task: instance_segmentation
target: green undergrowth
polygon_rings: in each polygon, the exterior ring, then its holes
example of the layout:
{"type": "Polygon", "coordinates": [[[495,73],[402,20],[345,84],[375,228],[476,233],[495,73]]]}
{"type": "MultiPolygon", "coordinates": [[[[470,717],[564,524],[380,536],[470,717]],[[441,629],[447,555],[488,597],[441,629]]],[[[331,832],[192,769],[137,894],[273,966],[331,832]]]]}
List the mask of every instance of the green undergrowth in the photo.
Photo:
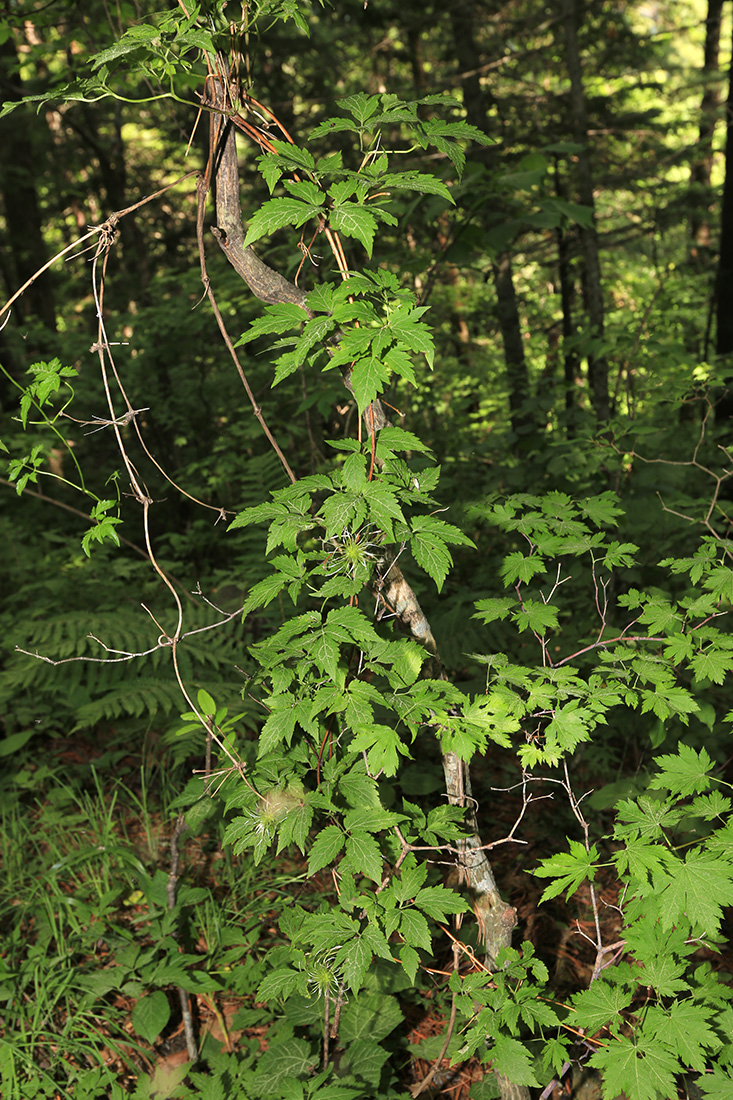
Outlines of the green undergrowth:
{"type": "MultiPolygon", "coordinates": [[[[262,976],[263,954],[271,945],[278,915],[300,878],[297,869],[254,868],[250,861],[235,861],[219,851],[215,826],[210,834],[182,837],[180,877],[172,909],[167,894],[170,867],[171,803],[175,782],[152,745],[143,764],[121,737],[107,736],[100,747],[98,730],[93,739],[37,741],[7,759],[0,787],[0,845],[3,867],[0,882],[0,1093],[9,1100],[43,1097],[93,1098],[154,1095],[154,1084],[172,1086],[168,1061],[181,1017],[174,989],[180,985],[201,1002],[202,1020],[217,1021],[224,999],[234,1005],[228,1024],[243,1036],[233,1068],[255,1064],[260,1044],[246,1032],[271,1024],[271,1014],[254,1005],[252,993],[262,976]]],[[[223,1042],[215,1043],[202,1024],[203,1061],[197,1076],[204,1079],[208,1055],[215,1063],[223,1042]]],[[[179,1074],[175,1095],[184,1095],[179,1074]]]]}
{"type": "MultiPolygon", "coordinates": [[[[318,967],[311,968],[307,995],[265,1005],[255,996],[284,941],[279,928],[296,902],[315,910],[335,901],[330,876],[307,879],[304,863],[289,856],[256,865],[250,857],[236,858],[221,842],[226,823],[221,800],[209,800],[207,813],[180,837],[179,880],[170,906],[171,838],[177,816],[176,795],[185,784],[185,771],[174,760],[185,756],[186,726],[174,722],[163,741],[148,736],[141,759],[126,730],[81,732],[70,738],[36,736],[20,748],[18,734],[0,741],[5,766],[0,785],[0,1094],[7,1100],[38,1098],[85,1100],[162,1097],[288,1096],[293,1078],[315,1073],[314,1055],[323,1026],[318,967]],[[193,1007],[199,1056],[194,1070],[186,1058],[178,990],[184,989],[193,1007]]],[[[423,1016],[418,990],[405,974],[377,967],[341,1011],[339,1075],[351,1083],[323,1094],[355,1100],[388,1081],[392,1085],[379,1095],[407,1095],[396,1087],[411,1063],[409,1023],[423,1016]]],[[[427,777],[406,776],[405,788],[424,791],[431,785],[427,777]]],[[[442,998],[433,991],[432,1011],[441,1014],[442,998]]],[[[415,1057],[427,1055],[413,1043],[415,1057]]]]}

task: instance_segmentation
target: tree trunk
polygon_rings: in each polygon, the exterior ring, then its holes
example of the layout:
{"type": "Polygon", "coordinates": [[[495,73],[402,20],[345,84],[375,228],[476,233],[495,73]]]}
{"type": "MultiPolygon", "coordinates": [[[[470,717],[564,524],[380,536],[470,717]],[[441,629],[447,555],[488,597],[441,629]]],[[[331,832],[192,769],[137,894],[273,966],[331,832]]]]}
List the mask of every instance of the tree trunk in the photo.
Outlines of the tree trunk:
{"type": "MultiPolygon", "coordinates": [[[[571,342],[576,333],[573,317],[573,301],[575,290],[571,267],[571,253],[568,233],[562,226],[558,226],[556,234],[558,257],[558,280],[561,305],[562,320],[566,431],[568,438],[573,438],[575,434],[575,390],[580,367],[577,351],[572,346],[571,342]]],[[[560,178],[559,165],[555,163],[555,191],[559,198],[565,198],[560,178]]]]}
{"type": "MultiPolygon", "coordinates": [[[[210,161],[216,176],[217,240],[228,259],[253,292],[266,302],[293,302],[306,308],[305,293],[262,262],[251,247],[244,248],[244,230],[240,203],[235,132],[231,122],[223,115],[212,114],[210,120],[210,161]]],[[[478,831],[467,766],[454,753],[443,753],[443,764],[448,797],[451,803],[467,807],[467,823],[473,834],[466,840],[460,862],[479,919],[481,935],[489,960],[494,961],[502,946],[509,946],[516,921],[516,910],[502,901],[478,831]]],[[[425,671],[429,676],[444,677],[432,631],[415,595],[399,567],[396,551],[391,547],[377,566],[379,599],[391,608],[405,631],[431,653],[425,671]]],[[[223,88],[217,79],[208,79],[205,102],[223,112],[227,105],[223,88]]],[[[503,1100],[529,1100],[529,1090],[497,1075],[503,1100]]],[[[376,401],[364,414],[379,431],[387,422],[380,402],[376,401]]]]}
{"type": "MultiPolygon", "coordinates": [[[[525,358],[517,296],[513,280],[512,257],[510,251],[502,251],[491,265],[497,299],[497,317],[503,345],[509,394],[510,420],[513,431],[519,437],[526,436],[536,429],[534,417],[527,407],[530,391],[529,374],[525,358]]],[[[459,68],[467,122],[486,132],[489,120],[488,113],[492,100],[482,87],[478,73],[481,63],[481,56],[476,44],[473,0],[455,0],[449,6],[454,52],[459,68]]],[[[476,152],[475,158],[492,167],[496,156],[491,146],[476,152]]]]}
{"type": "MultiPolygon", "coordinates": [[[[580,202],[595,212],[593,178],[588,139],[588,121],[578,37],[578,0],[564,0],[563,15],[566,63],[570,82],[570,108],[573,139],[583,148],[577,155],[578,196],[580,202]]],[[[591,227],[581,226],[579,232],[585,267],[584,290],[585,302],[593,340],[600,339],[604,336],[604,311],[597,232],[593,213],[594,223],[591,227]]],[[[587,354],[588,376],[592,403],[599,420],[604,421],[609,418],[610,412],[608,381],[608,366],[605,353],[591,350],[587,354]]]]}
{"type": "MultiPolygon", "coordinates": [[[[35,181],[41,170],[37,153],[34,149],[33,136],[41,124],[27,107],[18,109],[0,121],[0,189],[5,215],[5,232],[10,254],[10,277],[13,281],[11,294],[41,268],[49,258],[42,230],[42,215],[35,185],[35,181]]],[[[53,287],[50,275],[46,273],[30,285],[18,302],[17,311],[21,318],[34,313],[50,331],[56,331],[56,322],[53,287]]],[[[0,43],[0,100],[19,101],[24,95],[19,73],[19,62],[13,38],[9,37],[0,43]]]]}
{"type": "Polygon", "coordinates": [[[733,287],[733,59],[730,70],[726,114],[725,177],[721,210],[720,250],[716,284],[716,351],[719,357],[728,357],[724,365],[728,390],[717,403],[716,420],[720,422],[733,416],[733,395],[730,391],[733,372],[733,287]]]}
{"type": "Polygon", "coordinates": [[[711,177],[713,160],[713,142],[720,99],[720,88],[717,80],[722,9],[724,0],[708,0],[703,67],[702,71],[705,83],[700,110],[699,137],[690,171],[691,209],[689,225],[692,242],[692,255],[695,260],[705,259],[710,242],[711,177]]]}
{"type": "Polygon", "coordinates": [[[511,253],[503,250],[491,264],[497,296],[497,315],[503,344],[509,393],[510,420],[513,431],[519,437],[528,435],[535,427],[533,414],[529,411],[526,404],[530,394],[529,376],[524,352],[517,299],[514,285],[511,253]]]}
{"type": "Polygon", "coordinates": [[[717,355],[729,355],[733,350],[733,155],[733,61],[730,73],[726,113],[725,175],[721,214],[720,253],[716,292],[717,336],[716,347],[717,355]]]}

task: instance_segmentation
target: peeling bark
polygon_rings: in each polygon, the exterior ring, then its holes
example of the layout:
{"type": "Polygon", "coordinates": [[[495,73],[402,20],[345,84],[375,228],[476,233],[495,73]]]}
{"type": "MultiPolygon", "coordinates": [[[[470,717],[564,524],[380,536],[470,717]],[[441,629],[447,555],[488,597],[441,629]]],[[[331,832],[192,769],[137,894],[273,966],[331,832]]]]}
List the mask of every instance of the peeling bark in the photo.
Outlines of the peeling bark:
{"type": "MultiPolygon", "coordinates": [[[[207,104],[215,109],[211,116],[210,163],[216,194],[217,227],[212,232],[232,265],[256,296],[267,303],[291,302],[307,310],[305,293],[266,265],[250,247],[244,248],[245,235],[242,220],[234,126],[226,116],[227,103],[225,89],[219,81],[210,78],[207,84],[207,104]]],[[[467,808],[466,822],[473,834],[462,843],[459,865],[474,906],[488,960],[492,964],[502,946],[509,945],[517,911],[502,900],[478,831],[467,766],[453,753],[443,753],[443,765],[449,802],[467,808]]],[[[406,632],[429,652],[430,657],[425,666],[426,675],[447,680],[430,625],[398,563],[396,548],[389,547],[377,565],[375,591],[378,600],[389,606],[406,632]]],[[[364,411],[364,421],[370,430],[378,431],[389,422],[378,400],[364,411]]],[[[516,1086],[497,1074],[503,1100],[529,1100],[529,1091],[523,1086],[516,1086]]],[[[350,379],[347,371],[343,382],[350,389],[350,379]]]]}
{"type": "MultiPolygon", "coordinates": [[[[450,804],[466,808],[465,824],[472,834],[460,843],[459,870],[471,900],[489,968],[494,967],[500,950],[511,945],[512,934],[517,922],[516,909],[505,902],[501,896],[486,851],[483,847],[476,814],[476,803],[473,798],[468,765],[453,752],[442,752],[442,762],[447,794],[450,804]]],[[[425,674],[434,679],[448,679],[441,663],[435,639],[428,620],[396,561],[394,552],[390,551],[377,566],[377,597],[388,605],[406,631],[429,652],[430,656],[424,667],[425,674]]],[[[502,1100],[531,1100],[527,1086],[514,1084],[502,1075],[496,1073],[502,1100]]]]}
{"type": "MultiPolygon", "coordinates": [[[[207,104],[214,108],[210,122],[210,161],[213,181],[215,186],[217,226],[212,227],[212,232],[226,257],[255,296],[269,304],[292,303],[308,311],[306,303],[307,293],[263,262],[251,246],[244,247],[245,234],[241,209],[235,127],[225,113],[227,109],[226,90],[218,80],[211,78],[207,81],[207,104]]],[[[381,402],[376,401],[364,410],[363,419],[368,431],[379,431],[389,423],[381,402]]],[[[348,368],[343,374],[344,384],[353,395],[350,372],[348,368]]]]}

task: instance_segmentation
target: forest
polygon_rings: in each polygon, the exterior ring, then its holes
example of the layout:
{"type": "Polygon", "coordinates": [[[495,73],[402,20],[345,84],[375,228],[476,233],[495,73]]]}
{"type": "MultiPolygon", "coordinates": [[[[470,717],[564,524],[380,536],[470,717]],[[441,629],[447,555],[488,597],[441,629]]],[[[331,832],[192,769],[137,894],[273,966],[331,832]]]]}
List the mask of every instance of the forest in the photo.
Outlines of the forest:
{"type": "Polygon", "coordinates": [[[733,2],[703,0],[2,0],[0,14],[0,1090],[2,1100],[415,1100],[731,1100],[733,1096],[733,438],[733,2]]]}

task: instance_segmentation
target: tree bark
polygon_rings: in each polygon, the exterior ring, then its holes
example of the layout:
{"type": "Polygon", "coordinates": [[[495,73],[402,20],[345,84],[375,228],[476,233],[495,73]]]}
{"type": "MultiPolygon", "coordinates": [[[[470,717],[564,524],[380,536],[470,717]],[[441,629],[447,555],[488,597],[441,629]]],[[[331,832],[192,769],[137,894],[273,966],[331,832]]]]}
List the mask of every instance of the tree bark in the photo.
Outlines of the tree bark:
{"type": "MultiPolygon", "coordinates": [[[[305,292],[268,267],[250,247],[244,248],[244,230],[240,203],[235,131],[231,121],[223,114],[212,113],[210,120],[210,158],[216,185],[217,226],[214,233],[224,253],[255,295],[266,302],[291,302],[307,309],[305,292]]],[[[463,843],[464,851],[459,858],[467,886],[473,901],[488,959],[493,962],[502,946],[509,946],[517,911],[502,900],[480,837],[474,811],[467,765],[452,753],[443,753],[443,762],[448,798],[453,803],[467,808],[467,823],[473,834],[463,843]]],[[[389,607],[407,633],[432,655],[426,665],[427,675],[445,678],[430,625],[399,566],[395,549],[389,548],[377,565],[377,599],[389,607]]],[[[226,107],[226,95],[220,81],[209,78],[204,101],[222,113],[226,107]]],[[[529,1091],[497,1074],[503,1100],[529,1100],[529,1091]]],[[[378,429],[387,423],[381,404],[376,401],[365,413],[366,422],[378,429]]]]}
{"type": "MultiPolygon", "coordinates": [[[[501,948],[511,946],[512,933],[516,925],[516,910],[502,899],[487,854],[482,844],[472,791],[468,765],[453,752],[442,752],[442,764],[449,803],[466,809],[465,825],[472,832],[462,843],[458,861],[463,880],[467,888],[479,926],[480,938],[489,967],[494,967],[501,948]]],[[[394,554],[390,552],[377,565],[377,597],[389,607],[403,627],[431,655],[424,667],[424,674],[434,679],[447,679],[430,625],[412,589],[404,577],[394,554]]],[[[527,1086],[515,1084],[496,1072],[502,1100],[531,1100],[527,1086]]]]}
{"type": "MultiPolygon", "coordinates": [[[[11,260],[9,273],[14,285],[8,288],[11,294],[48,261],[48,253],[42,230],[42,214],[34,181],[41,171],[32,136],[40,124],[26,107],[21,107],[0,121],[0,187],[5,215],[5,229],[11,260]]],[[[57,330],[53,286],[49,273],[45,273],[27,288],[17,307],[21,319],[32,313],[51,331],[57,330]]],[[[9,36],[0,45],[0,100],[19,101],[24,95],[19,73],[19,62],[13,37],[9,36]]]]}
{"type": "MultiPolygon", "coordinates": [[[[571,267],[571,251],[568,233],[561,224],[556,231],[558,259],[558,279],[561,305],[562,323],[566,424],[567,438],[573,438],[575,434],[575,390],[580,369],[578,354],[571,342],[576,333],[573,315],[574,284],[571,267]]],[[[564,198],[563,189],[560,178],[559,167],[556,161],[555,168],[555,191],[559,198],[564,198]]]]}
{"type": "Polygon", "coordinates": [[[721,213],[720,253],[716,287],[716,351],[719,356],[730,356],[733,351],[733,144],[733,61],[730,72],[726,112],[725,174],[721,213]]]}
{"type": "MultiPolygon", "coordinates": [[[[593,225],[578,227],[585,267],[584,296],[593,340],[602,339],[604,334],[604,310],[597,230],[595,226],[595,209],[593,177],[588,140],[588,116],[582,76],[582,68],[578,38],[579,10],[578,0],[564,0],[563,13],[566,64],[570,83],[570,113],[573,138],[583,148],[577,155],[577,186],[579,202],[593,210],[593,225]]],[[[591,350],[587,353],[588,377],[592,403],[599,421],[609,420],[610,412],[608,377],[608,365],[605,353],[591,350]]]]}
{"type": "MultiPolygon", "coordinates": [[[[497,299],[497,317],[503,345],[509,394],[510,423],[514,432],[520,438],[533,432],[536,426],[534,417],[526,405],[531,395],[529,376],[524,350],[518,302],[513,279],[512,254],[504,249],[492,263],[492,273],[497,299]]],[[[482,87],[478,73],[481,63],[481,55],[476,43],[473,0],[455,0],[449,6],[454,52],[459,68],[467,121],[483,131],[488,130],[489,114],[492,98],[482,87]]],[[[493,148],[489,146],[478,151],[474,157],[490,168],[494,167],[495,155],[493,148]]]]}
{"type": "MultiPolygon", "coordinates": [[[[290,303],[300,306],[307,311],[306,292],[272,269],[261,260],[251,246],[244,247],[245,235],[241,209],[235,128],[225,114],[212,113],[210,120],[210,160],[215,188],[216,209],[218,225],[211,230],[226,257],[256,297],[268,303],[290,303]]],[[[368,432],[379,431],[389,423],[381,402],[377,400],[364,410],[362,417],[368,432]]],[[[225,89],[217,79],[208,78],[204,100],[218,111],[225,112],[227,104],[225,89]]],[[[353,394],[350,371],[346,370],[343,375],[345,387],[353,394]]]]}
{"type": "Polygon", "coordinates": [[[702,261],[710,244],[711,177],[713,160],[713,142],[720,99],[720,88],[717,78],[719,62],[719,53],[722,9],[724,0],[708,0],[703,66],[702,71],[705,83],[700,110],[699,139],[694,152],[690,175],[691,207],[689,225],[692,242],[692,257],[702,261]]]}
{"type": "Polygon", "coordinates": [[[716,353],[721,359],[727,388],[717,402],[715,416],[718,423],[728,422],[733,415],[733,194],[733,59],[732,55],[729,77],[729,82],[726,111],[725,175],[721,208],[721,221],[719,255],[715,289],[716,353]]]}
{"type": "Polygon", "coordinates": [[[497,314],[503,345],[509,394],[510,420],[514,432],[518,437],[525,436],[535,428],[534,417],[526,406],[530,393],[529,375],[524,353],[518,305],[513,279],[512,257],[510,252],[502,251],[492,263],[492,270],[497,297],[497,314]]]}

